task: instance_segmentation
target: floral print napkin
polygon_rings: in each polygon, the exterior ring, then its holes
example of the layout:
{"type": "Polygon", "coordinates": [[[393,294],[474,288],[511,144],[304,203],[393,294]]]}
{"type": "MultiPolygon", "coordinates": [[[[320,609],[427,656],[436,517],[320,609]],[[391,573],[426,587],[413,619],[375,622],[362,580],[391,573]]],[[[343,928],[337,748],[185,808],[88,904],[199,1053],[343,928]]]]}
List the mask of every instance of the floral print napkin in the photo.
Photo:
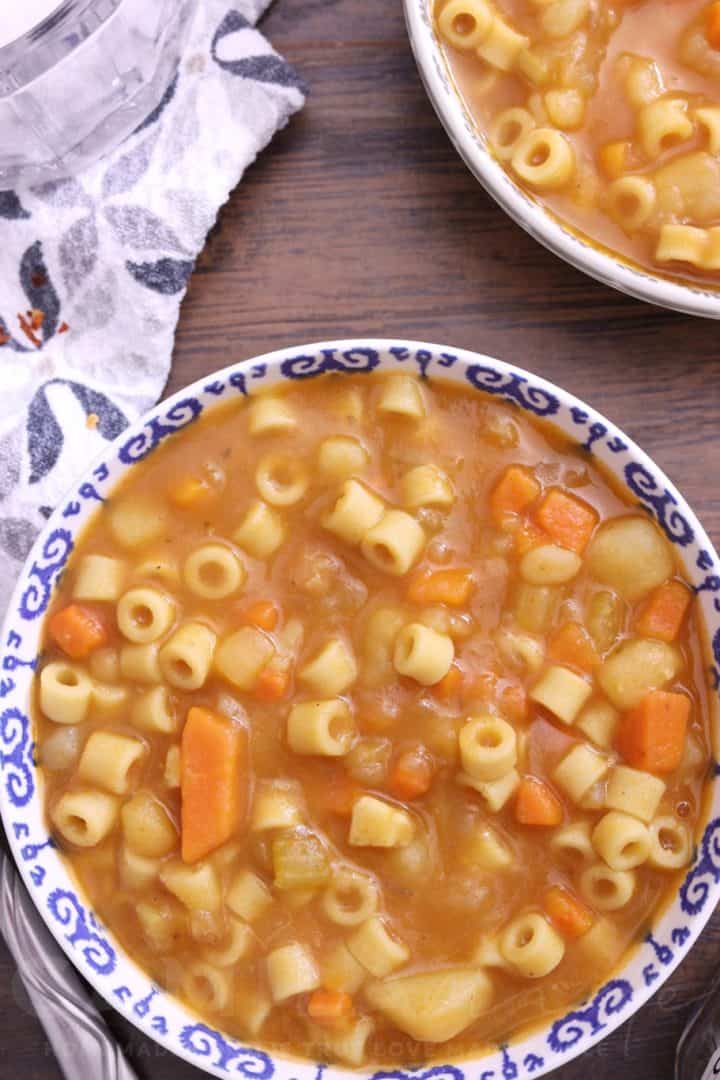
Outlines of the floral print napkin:
{"type": "Polygon", "coordinates": [[[15,191],[0,191],[0,617],[5,609],[20,565],[54,505],[101,449],[160,396],[168,375],[179,308],[197,256],[219,210],[256,155],[304,102],[304,88],[297,74],[270,46],[254,25],[270,0],[202,0],[180,67],[159,105],[111,155],[75,177],[15,191]]]}

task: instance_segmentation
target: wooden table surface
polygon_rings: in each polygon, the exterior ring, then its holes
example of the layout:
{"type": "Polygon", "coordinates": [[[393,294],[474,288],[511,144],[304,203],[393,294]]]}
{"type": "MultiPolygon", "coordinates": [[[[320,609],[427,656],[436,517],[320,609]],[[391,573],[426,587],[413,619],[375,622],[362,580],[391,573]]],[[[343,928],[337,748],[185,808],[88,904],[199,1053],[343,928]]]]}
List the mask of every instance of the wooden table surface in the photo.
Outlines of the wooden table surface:
{"type": "MultiPolygon", "coordinates": [[[[312,90],[307,106],[261,156],[226,206],[202,256],[182,310],[169,392],[223,365],[281,346],[353,335],[410,337],[480,350],[537,372],[584,398],[624,428],[670,475],[699,514],[716,545],[720,544],[720,357],[718,324],[653,309],[595,283],[547,252],[502,214],[462,165],[426,99],[409,50],[399,0],[279,0],[262,25],[275,46],[296,65],[312,90]]],[[[557,1080],[581,1080],[591,1065],[595,1079],[672,1080],[675,1044],[690,1012],[702,998],[717,967],[720,915],[716,915],[690,956],[649,1005],[588,1055],[556,1071],[557,1080]]],[[[59,1080],[60,1075],[42,1032],[22,996],[12,962],[0,944],[0,1080],[59,1080]]],[[[145,1039],[112,1012],[109,1021],[141,1077],[152,1080],[190,1080],[203,1075],[145,1039]]]]}

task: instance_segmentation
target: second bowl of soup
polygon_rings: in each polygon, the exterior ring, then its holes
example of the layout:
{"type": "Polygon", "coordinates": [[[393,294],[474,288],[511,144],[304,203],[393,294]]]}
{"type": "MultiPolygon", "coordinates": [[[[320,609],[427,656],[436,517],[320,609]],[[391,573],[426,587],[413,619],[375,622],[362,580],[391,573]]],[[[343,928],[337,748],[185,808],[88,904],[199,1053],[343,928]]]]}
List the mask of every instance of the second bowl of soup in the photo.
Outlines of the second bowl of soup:
{"type": "Polygon", "coordinates": [[[647,0],[637,3],[593,3],[588,0],[536,0],[521,4],[508,0],[405,0],[411,42],[430,96],[445,126],[471,169],[512,216],[552,250],[600,279],[650,301],[712,317],[720,317],[720,121],[720,6],[706,1],[647,0]]]}
{"type": "Polygon", "coordinates": [[[718,891],[714,843],[718,780],[712,770],[717,671],[707,633],[720,637],[712,596],[719,576],[708,540],[669,483],[619,432],[561,390],[489,358],[431,345],[374,341],[307,346],[231,368],[163,404],[120,440],[54,517],[33,552],[9,611],[1,732],[2,816],[36,903],[82,973],[151,1037],[219,1076],[234,1062],[254,1076],[312,1076],[316,1061],[369,1074],[444,1062],[483,1061],[484,1075],[541,1074],[587,1048],[631,1014],[667,977],[702,928],[718,891]]]}

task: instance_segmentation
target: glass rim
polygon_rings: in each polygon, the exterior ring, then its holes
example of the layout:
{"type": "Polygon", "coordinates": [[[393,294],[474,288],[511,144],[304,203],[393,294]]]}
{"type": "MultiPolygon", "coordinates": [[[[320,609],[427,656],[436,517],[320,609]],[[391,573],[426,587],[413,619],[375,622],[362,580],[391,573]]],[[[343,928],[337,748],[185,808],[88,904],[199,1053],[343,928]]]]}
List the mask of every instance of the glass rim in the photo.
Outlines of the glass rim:
{"type": "Polygon", "coordinates": [[[0,47],[0,101],[25,88],[28,84],[50,71],[95,33],[122,6],[123,0],[100,0],[56,0],[56,5],[41,20],[18,37],[0,47]],[[93,29],[85,28],[76,34],[60,36],[63,32],[72,28],[71,19],[80,18],[94,8],[97,21],[93,29]],[[21,60],[24,68],[19,77],[16,67],[21,60]],[[53,44],[56,49],[44,50],[41,46],[53,44]],[[106,8],[104,15],[97,10],[101,5],[106,8]]]}

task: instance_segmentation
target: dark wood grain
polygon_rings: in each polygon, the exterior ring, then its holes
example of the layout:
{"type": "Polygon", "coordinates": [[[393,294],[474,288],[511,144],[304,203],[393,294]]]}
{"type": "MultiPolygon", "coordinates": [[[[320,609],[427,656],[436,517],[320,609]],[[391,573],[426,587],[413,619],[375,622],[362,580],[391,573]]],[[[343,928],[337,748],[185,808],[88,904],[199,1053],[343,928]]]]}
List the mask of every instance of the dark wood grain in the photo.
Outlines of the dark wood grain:
{"type": "MultiPolygon", "coordinates": [[[[399,6],[358,0],[280,0],[263,25],[276,47],[295,63],[312,89],[308,106],[260,157],[223,211],[200,260],[183,307],[169,392],[227,363],[284,345],[349,335],[403,336],[483,350],[550,378],[592,403],[627,431],[665,469],[694,506],[716,544],[720,541],[720,355],[717,324],[653,309],[598,285],[552,256],[506,218],[461,165],[424,95],[409,51],[399,6]]],[[[591,1066],[595,1079],[672,1080],[675,1043],[690,1013],[706,992],[717,966],[720,920],[716,915],[686,962],[643,1010],[584,1058],[557,1070],[558,1080],[583,1080],[591,1066]]],[[[19,994],[11,960],[0,950],[0,1079],[60,1080],[42,1033],[19,994]]],[[[109,1022],[145,1080],[188,1080],[202,1075],[146,1040],[112,1012],[109,1022]]]]}

